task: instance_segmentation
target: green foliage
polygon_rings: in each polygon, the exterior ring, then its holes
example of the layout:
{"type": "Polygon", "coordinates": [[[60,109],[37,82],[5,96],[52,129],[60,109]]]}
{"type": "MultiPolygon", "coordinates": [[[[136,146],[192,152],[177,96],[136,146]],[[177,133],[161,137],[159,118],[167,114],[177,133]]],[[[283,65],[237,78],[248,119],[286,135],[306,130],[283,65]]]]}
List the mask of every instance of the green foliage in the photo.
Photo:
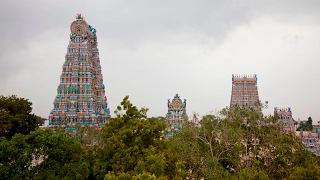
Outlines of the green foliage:
{"type": "Polygon", "coordinates": [[[239,176],[239,180],[257,180],[255,179],[264,180],[269,180],[268,174],[262,169],[260,168],[261,164],[259,161],[254,161],[252,167],[248,167],[241,170],[239,176]]]}
{"type": "Polygon", "coordinates": [[[101,140],[102,142],[102,131],[98,130],[97,126],[91,125],[85,125],[77,124],[75,125],[76,131],[75,136],[76,134],[76,136],[84,146],[93,147],[94,145],[98,145],[100,142],[100,145],[102,145],[101,140]]]}
{"type": "Polygon", "coordinates": [[[88,164],[81,161],[82,155],[82,151],[80,142],[73,138],[68,136],[65,132],[54,131],[50,130],[43,131],[38,131],[31,133],[28,139],[28,142],[36,147],[39,157],[43,157],[43,162],[39,166],[35,166],[36,172],[36,178],[43,179],[48,179],[49,175],[51,180],[54,176],[54,179],[65,178],[67,179],[73,177],[82,177],[82,179],[86,178],[89,174],[88,169],[88,164]]]}
{"type": "Polygon", "coordinates": [[[306,167],[298,166],[293,168],[291,173],[288,179],[291,180],[319,180],[320,178],[320,173],[319,166],[316,165],[312,163],[308,164],[307,163],[306,167]]]}
{"type": "Polygon", "coordinates": [[[2,165],[0,167],[0,177],[7,179],[23,179],[27,178],[34,179],[72,179],[76,177],[79,179],[87,179],[89,175],[89,163],[83,159],[83,150],[80,143],[75,139],[65,134],[64,132],[48,130],[39,130],[32,132],[28,135],[17,134],[10,140],[8,140],[3,137],[1,138],[0,147],[0,161],[2,165]]]}
{"type": "Polygon", "coordinates": [[[147,118],[147,109],[145,108],[138,109],[132,105],[127,96],[121,101],[121,106],[118,106],[116,112],[117,117],[110,120],[103,128],[103,143],[106,146],[98,151],[99,156],[98,161],[95,165],[94,170],[95,178],[99,179],[103,177],[106,179],[127,179],[147,177],[150,179],[158,178],[163,179],[177,179],[185,177],[184,167],[163,137],[163,132],[166,126],[164,122],[158,121],[154,118],[147,118]],[[125,114],[121,112],[125,110],[125,114]]]}
{"type": "Polygon", "coordinates": [[[191,123],[187,124],[175,135],[170,140],[172,147],[178,152],[181,159],[186,162],[187,169],[191,171],[189,178],[220,179],[240,178],[241,179],[280,179],[289,177],[293,167],[306,161],[311,158],[311,154],[304,149],[300,139],[291,134],[282,133],[280,125],[276,124],[277,120],[274,116],[263,116],[261,112],[266,105],[259,104],[255,109],[251,108],[235,106],[221,110],[217,115],[208,115],[203,117],[200,122],[200,126],[191,123]]]}
{"type": "Polygon", "coordinates": [[[32,109],[31,105],[33,104],[27,100],[29,99],[20,98],[16,98],[18,97],[14,96],[7,96],[9,97],[1,96],[0,97],[0,137],[4,136],[5,137],[9,139],[16,133],[27,134],[29,134],[31,130],[32,132],[37,126],[37,119],[35,115],[31,113],[32,109]]]}
{"type": "Polygon", "coordinates": [[[166,118],[162,116],[159,116],[154,118],[160,121],[165,121],[166,118]]]}
{"type": "Polygon", "coordinates": [[[269,178],[267,173],[265,171],[261,170],[257,170],[253,168],[249,167],[247,168],[246,168],[242,170],[241,171],[239,177],[240,175],[239,179],[242,180],[258,180],[256,179],[263,180],[267,180],[271,179],[269,178]]]}
{"type": "Polygon", "coordinates": [[[169,140],[170,144],[178,153],[181,159],[183,159],[186,165],[186,168],[190,170],[191,172],[189,176],[189,179],[201,179],[198,177],[203,177],[203,169],[208,166],[207,165],[205,157],[207,157],[207,151],[204,155],[204,149],[203,144],[199,141],[197,139],[194,135],[193,133],[196,129],[197,127],[190,123],[189,124],[185,124],[185,127],[179,131],[180,132],[173,137],[175,138],[170,138],[169,140]]]}
{"type": "Polygon", "coordinates": [[[0,142],[0,175],[1,179],[21,179],[24,177],[31,177],[33,176],[33,172],[28,170],[28,166],[30,168],[33,157],[32,156],[33,151],[32,146],[26,142],[27,137],[21,134],[16,134],[11,140],[7,140],[5,137],[1,137],[0,142]]]}
{"type": "Polygon", "coordinates": [[[44,124],[44,123],[46,119],[39,116],[35,115],[36,116],[37,124],[40,125],[44,124]]]}
{"type": "Polygon", "coordinates": [[[188,179],[202,179],[200,178],[209,179],[219,179],[223,178],[228,179],[233,178],[229,171],[231,168],[235,169],[239,168],[237,166],[240,162],[239,156],[241,148],[243,148],[239,142],[239,136],[234,129],[242,123],[238,122],[230,123],[227,121],[221,121],[219,117],[211,115],[207,115],[202,118],[199,126],[192,123],[186,124],[174,137],[170,139],[171,146],[179,153],[181,159],[186,162],[187,167],[191,172],[188,179]]]}
{"type": "MultiPolygon", "coordinates": [[[[111,119],[100,132],[95,126],[76,125],[76,137],[71,136],[63,127],[59,127],[54,131],[50,129],[31,131],[42,118],[31,114],[32,107],[29,101],[22,98],[0,96],[0,131],[1,135],[0,142],[0,179],[97,179],[124,180],[128,179],[167,180],[172,179],[176,180],[189,179],[284,179],[320,179],[320,163],[319,158],[306,151],[300,140],[291,134],[282,133],[281,128],[277,123],[277,118],[272,116],[263,116],[261,112],[264,105],[260,104],[254,109],[235,106],[221,110],[217,115],[207,115],[201,118],[200,124],[186,123],[180,131],[167,141],[163,135],[166,126],[163,117],[151,118],[146,117],[148,109],[144,108],[139,109],[131,104],[127,95],[115,112],[117,116],[111,119]]],[[[312,120],[310,116],[307,123],[312,125],[312,120]]]]}
{"type": "Polygon", "coordinates": [[[297,131],[312,131],[313,129],[312,122],[313,122],[311,117],[308,117],[308,118],[307,122],[303,123],[301,123],[299,127],[298,126],[297,131]]]}

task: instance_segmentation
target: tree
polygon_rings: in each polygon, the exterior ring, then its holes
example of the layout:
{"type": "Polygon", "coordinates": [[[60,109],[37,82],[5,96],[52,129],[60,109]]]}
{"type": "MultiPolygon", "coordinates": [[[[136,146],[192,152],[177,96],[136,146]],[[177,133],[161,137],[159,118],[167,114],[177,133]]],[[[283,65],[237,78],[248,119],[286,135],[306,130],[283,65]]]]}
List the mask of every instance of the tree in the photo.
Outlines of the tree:
{"type": "Polygon", "coordinates": [[[37,157],[42,157],[43,161],[38,165],[34,167],[36,179],[70,179],[75,177],[78,179],[86,179],[89,174],[89,165],[87,161],[83,157],[83,150],[81,147],[81,143],[74,138],[69,136],[64,132],[58,130],[54,131],[46,129],[47,130],[41,131],[41,130],[30,133],[27,140],[28,144],[33,144],[37,153],[37,157]]]}
{"type": "Polygon", "coordinates": [[[318,180],[320,179],[319,176],[320,175],[319,170],[313,167],[303,167],[299,166],[292,169],[293,171],[289,178],[287,179],[294,180],[318,180]]]}
{"type": "Polygon", "coordinates": [[[159,116],[154,118],[160,121],[165,121],[166,118],[162,116],[159,116]]]}
{"type": "Polygon", "coordinates": [[[33,158],[32,154],[33,152],[32,146],[26,142],[27,137],[24,135],[20,134],[16,134],[11,140],[6,139],[5,137],[1,137],[0,140],[0,175],[1,179],[19,179],[26,178],[24,179],[30,178],[32,177],[34,173],[28,169],[31,167],[31,166],[33,158]]]}
{"type": "Polygon", "coordinates": [[[78,138],[82,144],[82,145],[90,147],[92,147],[95,145],[99,145],[97,144],[103,145],[102,140],[102,135],[101,137],[102,132],[103,131],[99,130],[97,126],[93,125],[86,125],[76,124],[74,128],[76,129],[76,133],[75,134],[76,138],[78,138]]]}
{"type": "Polygon", "coordinates": [[[117,117],[110,120],[103,128],[103,143],[106,146],[98,151],[99,156],[94,168],[94,174],[96,179],[101,179],[105,177],[107,179],[137,179],[141,178],[152,179],[183,179],[185,175],[183,163],[177,159],[177,157],[174,151],[164,139],[163,132],[166,126],[164,122],[158,121],[154,118],[147,118],[147,114],[148,109],[144,108],[138,109],[132,105],[127,96],[126,96],[117,108],[116,113],[117,117]]]}
{"type": "Polygon", "coordinates": [[[49,130],[50,129],[42,130],[38,130],[34,131],[27,135],[17,134],[13,136],[11,140],[8,140],[2,136],[0,143],[0,160],[1,164],[0,169],[0,177],[7,179],[83,179],[87,179],[90,173],[89,166],[89,162],[83,157],[83,150],[80,143],[75,138],[68,136],[65,132],[49,130]]]}
{"type": "Polygon", "coordinates": [[[178,152],[181,159],[186,162],[186,166],[191,172],[188,178],[223,179],[228,176],[228,179],[236,178],[249,179],[254,179],[258,178],[265,179],[277,179],[288,178],[294,167],[310,158],[311,154],[307,152],[299,139],[292,134],[282,133],[280,125],[276,123],[277,119],[273,116],[263,116],[262,110],[266,105],[260,103],[254,108],[231,106],[233,107],[223,109],[215,115],[208,115],[201,118],[200,125],[190,123],[185,125],[179,132],[170,139],[172,147],[178,152]]]}
{"type": "Polygon", "coordinates": [[[24,134],[28,134],[32,131],[37,127],[37,119],[35,115],[31,113],[32,109],[31,105],[33,104],[27,100],[29,99],[19,98],[17,98],[14,94],[13,96],[3,97],[5,96],[0,96],[0,137],[4,136],[5,137],[9,139],[15,134],[18,133],[24,134]]]}
{"type": "Polygon", "coordinates": [[[239,180],[258,180],[256,179],[263,180],[269,180],[268,174],[263,170],[260,168],[259,161],[254,161],[252,167],[245,168],[241,170],[239,176],[239,180]]]}
{"type": "Polygon", "coordinates": [[[311,116],[310,118],[309,116],[307,122],[303,123],[303,121],[297,129],[297,131],[312,131],[313,129],[312,123],[313,123],[311,116]]]}
{"type": "Polygon", "coordinates": [[[39,125],[45,124],[44,123],[46,119],[47,118],[43,118],[41,117],[36,115],[37,123],[39,125]]]}
{"type": "Polygon", "coordinates": [[[310,117],[308,117],[308,119],[306,123],[306,131],[312,131],[313,129],[312,122],[313,124],[312,118],[310,117]]]}
{"type": "Polygon", "coordinates": [[[186,162],[187,169],[191,170],[188,179],[234,179],[230,173],[231,169],[239,169],[238,165],[240,162],[239,156],[241,148],[244,149],[240,143],[240,137],[237,131],[235,131],[236,125],[240,126],[240,122],[229,123],[228,121],[222,121],[219,116],[211,115],[207,115],[201,118],[199,126],[192,123],[185,124],[182,129],[169,140],[172,146],[179,154],[181,159],[186,162]]]}

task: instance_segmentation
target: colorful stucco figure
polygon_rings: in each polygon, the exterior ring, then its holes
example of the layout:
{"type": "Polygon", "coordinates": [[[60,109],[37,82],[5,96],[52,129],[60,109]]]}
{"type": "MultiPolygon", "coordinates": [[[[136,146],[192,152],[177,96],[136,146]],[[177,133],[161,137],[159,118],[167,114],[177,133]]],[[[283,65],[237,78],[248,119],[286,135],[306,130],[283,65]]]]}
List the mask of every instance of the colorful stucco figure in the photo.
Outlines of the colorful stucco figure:
{"type": "Polygon", "coordinates": [[[97,40],[96,31],[92,26],[88,25],[81,14],[77,14],[76,20],[71,23],[70,30],[71,30],[70,39],[65,58],[62,68],[62,72],[60,78],[60,83],[57,89],[57,95],[54,100],[54,107],[51,111],[49,117],[49,125],[62,124],[73,124],[77,123],[84,124],[96,124],[100,125],[106,123],[110,117],[110,112],[105,94],[105,87],[103,83],[103,77],[101,73],[101,70],[97,40]]]}

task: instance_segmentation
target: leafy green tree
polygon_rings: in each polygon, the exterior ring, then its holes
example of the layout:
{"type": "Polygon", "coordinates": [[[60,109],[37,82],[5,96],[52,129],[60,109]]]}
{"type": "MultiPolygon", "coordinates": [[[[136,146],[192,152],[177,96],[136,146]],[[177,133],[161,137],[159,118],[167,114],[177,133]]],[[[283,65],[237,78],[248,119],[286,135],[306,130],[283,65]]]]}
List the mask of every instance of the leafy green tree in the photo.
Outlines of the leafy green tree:
{"type": "Polygon", "coordinates": [[[318,170],[313,167],[309,168],[299,166],[292,169],[293,171],[289,178],[287,179],[294,180],[318,180],[320,179],[319,176],[320,175],[318,171],[320,170],[318,170]]]}
{"type": "Polygon", "coordinates": [[[75,135],[80,141],[84,146],[93,147],[94,145],[98,145],[98,144],[102,145],[102,131],[97,128],[97,126],[93,125],[86,125],[76,124],[74,128],[76,129],[75,135]]]}
{"type": "Polygon", "coordinates": [[[78,179],[86,179],[89,174],[89,164],[83,159],[83,150],[81,147],[81,143],[74,138],[69,136],[64,132],[58,131],[46,130],[42,131],[41,130],[30,133],[30,134],[27,140],[28,144],[33,144],[35,148],[37,153],[37,157],[42,157],[42,162],[38,165],[34,167],[36,172],[35,179],[71,179],[75,177],[78,179]]]}
{"type": "Polygon", "coordinates": [[[269,180],[268,174],[263,170],[260,168],[259,161],[254,161],[253,166],[251,167],[245,168],[241,170],[239,176],[239,180],[258,180],[256,179],[263,180],[269,180]]]}
{"type": "Polygon", "coordinates": [[[177,157],[175,153],[163,136],[163,132],[166,126],[164,122],[158,121],[154,118],[147,118],[147,114],[148,109],[142,107],[140,110],[129,101],[128,96],[126,96],[121,103],[121,106],[118,106],[116,112],[117,117],[110,120],[103,128],[103,142],[105,146],[98,151],[99,155],[93,171],[95,179],[138,179],[146,177],[146,179],[184,179],[185,175],[184,166],[182,162],[177,157]]]}
{"type": "Polygon", "coordinates": [[[306,123],[306,130],[308,131],[312,131],[313,129],[312,122],[313,124],[312,118],[310,117],[308,117],[308,119],[306,123]]]}
{"type": "Polygon", "coordinates": [[[204,158],[208,156],[207,151],[204,155],[204,147],[202,143],[195,137],[193,131],[195,131],[197,127],[196,128],[194,124],[190,123],[189,123],[184,125],[184,129],[183,127],[174,137],[169,139],[170,144],[178,153],[181,159],[185,162],[186,166],[187,169],[191,172],[188,177],[190,179],[199,179],[204,176],[202,171],[207,167],[207,164],[204,158]]]}
{"type": "Polygon", "coordinates": [[[309,116],[307,122],[303,123],[301,123],[299,127],[298,126],[297,131],[312,131],[313,129],[312,123],[313,123],[311,116],[310,118],[309,116]]]}
{"type": "Polygon", "coordinates": [[[85,158],[80,142],[69,136],[65,132],[49,130],[45,130],[40,130],[34,131],[27,135],[17,134],[16,133],[10,141],[3,137],[1,138],[0,147],[0,163],[2,164],[0,167],[0,177],[7,179],[82,179],[88,179],[90,172],[89,165],[91,164],[85,158]]]}
{"type": "Polygon", "coordinates": [[[45,124],[44,123],[46,119],[47,118],[43,118],[41,117],[36,115],[37,123],[39,125],[45,124]]]}
{"type": "Polygon", "coordinates": [[[239,156],[242,146],[239,142],[240,138],[237,131],[234,131],[235,125],[226,121],[221,121],[219,117],[212,115],[207,115],[202,118],[199,126],[192,123],[185,124],[183,128],[175,135],[171,138],[169,140],[173,148],[178,152],[179,152],[180,158],[186,162],[187,169],[190,169],[189,179],[234,179],[228,170],[233,169],[238,169],[238,165],[240,162],[239,156]]]}
{"type": "Polygon", "coordinates": [[[320,170],[319,157],[313,156],[311,157],[310,157],[304,162],[292,168],[291,173],[288,179],[291,180],[319,180],[320,178],[320,170]]]}
{"type": "Polygon", "coordinates": [[[162,116],[159,116],[154,118],[160,121],[165,121],[166,118],[162,116]]]}
{"type": "Polygon", "coordinates": [[[37,127],[38,127],[37,123],[37,119],[35,115],[31,114],[32,108],[32,103],[28,101],[28,99],[21,98],[17,98],[14,94],[13,96],[7,96],[9,97],[1,96],[0,97],[0,137],[4,136],[5,137],[9,139],[15,134],[18,133],[25,134],[29,134],[31,130],[32,132],[37,127]]]}
{"type": "Polygon", "coordinates": [[[189,178],[193,178],[198,179],[202,178],[207,179],[230,179],[234,178],[251,179],[255,179],[259,177],[261,179],[277,179],[288,178],[292,169],[297,165],[310,159],[310,153],[306,151],[299,139],[292,134],[286,134],[281,131],[281,127],[274,116],[263,116],[262,110],[266,105],[259,103],[256,108],[241,107],[235,106],[221,110],[217,115],[208,115],[201,118],[200,125],[190,123],[185,125],[179,132],[170,139],[171,146],[178,152],[181,159],[186,162],[187,169],[191,171],[189,178]],[[251,172],[257,172],[255,175],[251,172]]]}
{"type": "Polygon", "coordinates": [[[24,179],[30,178],[33,176],[34,172],[30,171],[29,168],[30,167],[32,163],[33,157],[32,155],[33,151],[32,145],[31,145],[26,142],[27,136],[21,134],[17,134],[10,140],[6,139],[5,137],[1,137],[0,142],[0,175],[1,179],[21,179],[26,178],[24,179]]]}

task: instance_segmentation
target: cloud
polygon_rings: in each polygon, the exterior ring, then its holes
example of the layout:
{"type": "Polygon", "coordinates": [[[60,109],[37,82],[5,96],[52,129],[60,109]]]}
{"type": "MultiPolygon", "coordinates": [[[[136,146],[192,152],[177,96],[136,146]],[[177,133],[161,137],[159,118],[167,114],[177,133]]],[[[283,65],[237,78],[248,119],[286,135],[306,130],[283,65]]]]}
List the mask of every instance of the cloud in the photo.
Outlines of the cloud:
{"type": "MultiPolygon", "coordinates": [[[[69,27],[77,13],[82,13],[89,24],[97,29],[100,54],[107,96],[112,111],[125,95],[129,94],[133,102],[140,106],[150,107],[150,115],[164,115],[166,111],[166,100],[178,93],[184,98],[188,99],[187,111],[194,111],[204,114],[213,109],[219,109],[229,104],[231,88],[231,73],[257,73],[259,78],[259,90],[263,100],[269,100],[272,106],[296,106],[293,110],[302,109],[298,114],[303,114],[304,109],[301,103],[306,103],[297,94],[308,94],[309,100],[313,102],[312,97],[320,97],[315,94],[320,88],[319,82],[315,80],[319,56],[316,49],[319,49],[319,28],[320,16],[318,10],[320,1],[292,1],[287,0],[281,1],[273,0],[263,1],[211,0],[195,1],[183,0],[171,1],[167,0],[159,1],[123,1],[119,0],[107,1],[100,0],[88,1],[81,0],[75,1],[56,0],[52,1],[38,1],[34,0],[24,1],[13,0],[3,2],[0,8],[0,13],[2,42],[0,46],[0,82],[2,86],[0,94],[16,94],[30,98],[34,104],[34,111],[43,116],[47,115],[52,107],[52,101],[55,95],[69,38],[69,27]],[[286,89],[277,87],[290,87],[297,98],[289,98],[286,89]],[[303,90],[304,86],[312,86],[313,90],[309,91],[303,90]],[[301,86],[297,86],[296,80],[301,82],[301,86]],[[289,85],[284,86],[288,79],[289,85]]],[[[309,111],[316,111],[311,106],[309,111]]]]}

